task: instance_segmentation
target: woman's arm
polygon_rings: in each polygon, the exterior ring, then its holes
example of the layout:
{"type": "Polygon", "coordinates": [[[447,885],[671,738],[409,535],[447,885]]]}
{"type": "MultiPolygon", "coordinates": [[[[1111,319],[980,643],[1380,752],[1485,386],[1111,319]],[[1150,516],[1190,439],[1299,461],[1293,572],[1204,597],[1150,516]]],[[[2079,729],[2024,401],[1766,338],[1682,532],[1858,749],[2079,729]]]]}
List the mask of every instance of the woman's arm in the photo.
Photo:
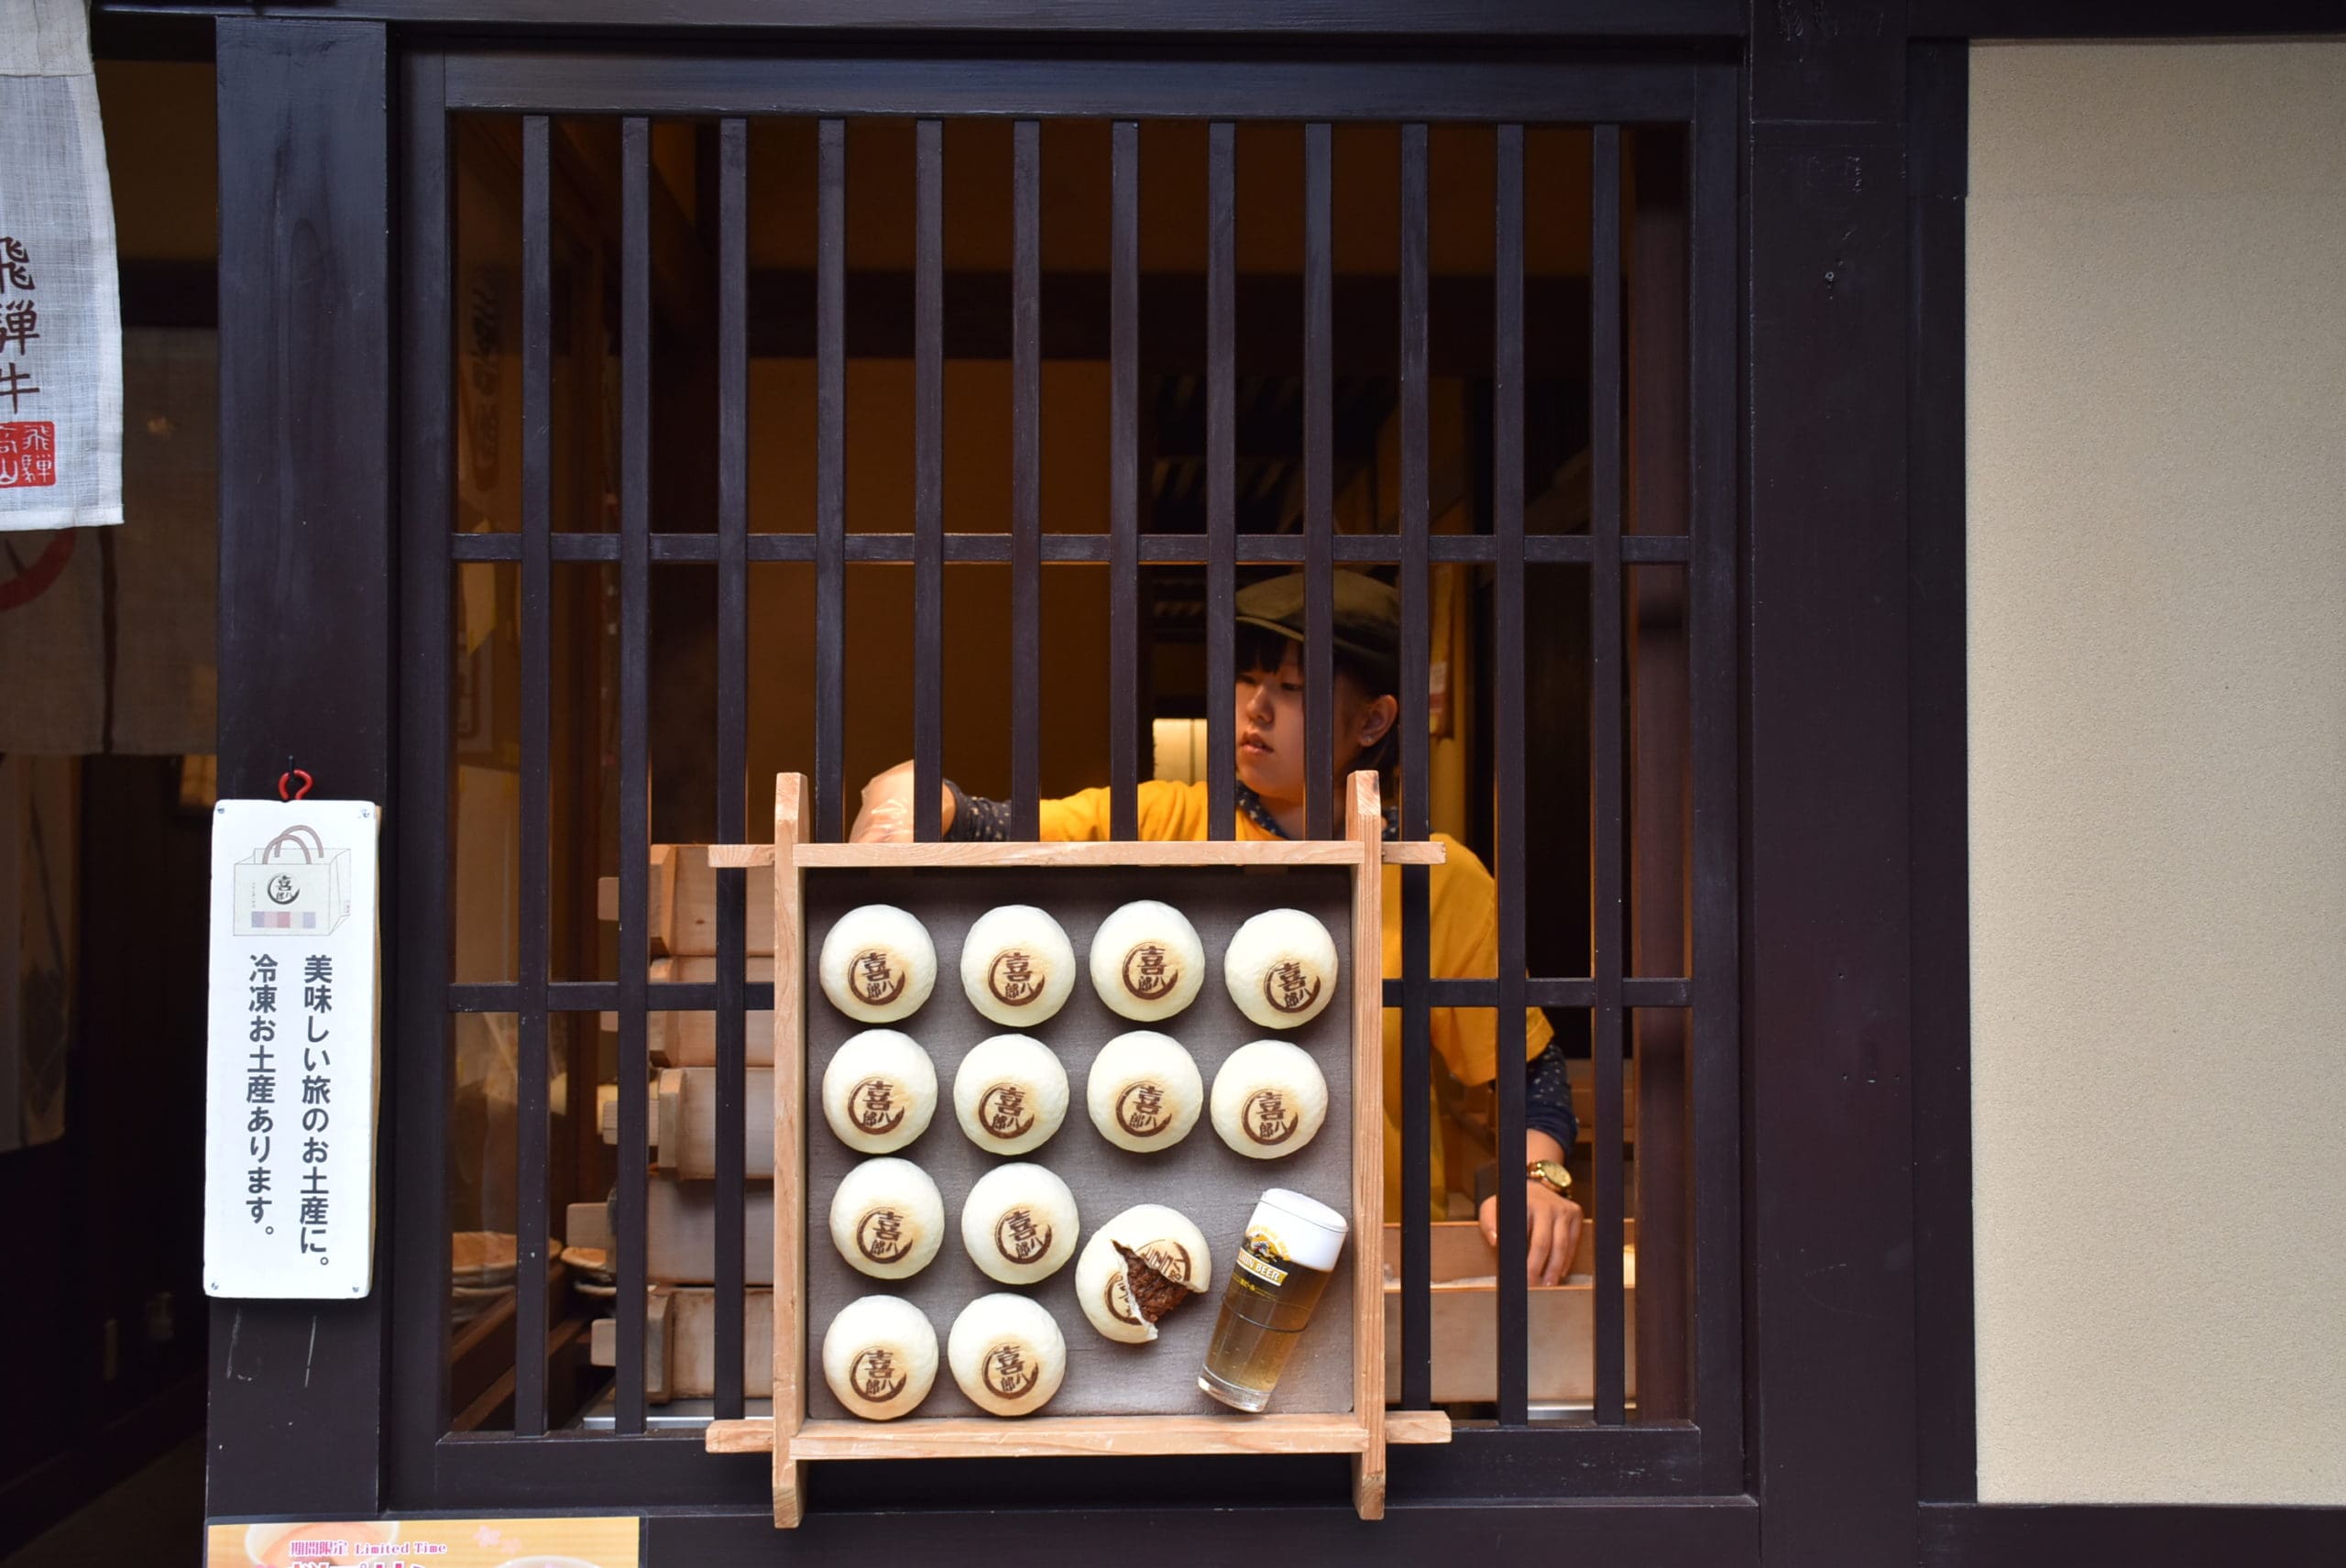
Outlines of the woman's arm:
{"type": "MultiPolygon", "coordinates": [[[[915,829],[915,762],[909,760],[875,774],[862,788],[861,806],[849,834],[850,842],[912,842],[915,829]]],[[[956,821],[956,791],[948,780],[942,787],[940,805],[940,829],[948,832],[956,821]]]]}
{"type": "Polygon", "coordinates": [[[1578,1127],[1573,1106],[1563,1053],[1551,1045],[1526,1063],[1526,1130],[1546,1134],[1560,1152],[1529,1157],[1562,1159],[1577,1140],[1578,1127]]]}
{"type": "MultiPolygon", "coordinates": [[[[1551,1041],[1549,1047],[1527,1063],[1525,1161],[1549,1160],[1562,1164],[1577,1139],[1577,1122],[1572,1108],[1563,1053],[1551,1041]]],[[[1540,1181],[1527,1177],[1527,1282],[1557,1285],[1569,1272],[1584,1217],[1579,1205],[1540,1181]]],[[[1483,1201],[1477,1213],[1486,1242],[1497,1247],[1497,1197],[1483,1201]]],[[[1508,1179],[1509,1173],[1502,1160],[1499,1179],[1508,1179]]]]}
{"type": "Polygon", "coordinates": [[[1008,839],[1012,811],[1009,802],[969,795],[948,779],[945,786],[950,796],[950,805],[943,818],[943,839],[957,842],[1001,842],[1008,839]]]}

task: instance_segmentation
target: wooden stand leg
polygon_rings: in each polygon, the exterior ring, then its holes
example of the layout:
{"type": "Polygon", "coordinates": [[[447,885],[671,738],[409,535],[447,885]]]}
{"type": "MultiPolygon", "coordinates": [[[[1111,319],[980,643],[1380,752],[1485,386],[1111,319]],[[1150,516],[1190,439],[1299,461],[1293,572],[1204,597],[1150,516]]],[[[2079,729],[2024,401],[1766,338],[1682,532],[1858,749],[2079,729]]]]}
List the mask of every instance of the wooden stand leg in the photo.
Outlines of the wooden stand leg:
{"type": "Polygon", "coordinates": [[[1383,1465],[1382,1452],[1373,1455],[1366,1453],[1353,1455],[1353,1495],[1357,1516],[1364,1520],[1382,1519],[1385,1510],[1386,1476],[1383,1465]]]}
{"type": "Polygon", "coordinates": [[[788,1459],[785,1450],[778,1448],[773,1460],[772,1482],[774,1522],[777,1529],[793,1529],[802,1521],[805,1508],[806,1462],[788,1459]]]}

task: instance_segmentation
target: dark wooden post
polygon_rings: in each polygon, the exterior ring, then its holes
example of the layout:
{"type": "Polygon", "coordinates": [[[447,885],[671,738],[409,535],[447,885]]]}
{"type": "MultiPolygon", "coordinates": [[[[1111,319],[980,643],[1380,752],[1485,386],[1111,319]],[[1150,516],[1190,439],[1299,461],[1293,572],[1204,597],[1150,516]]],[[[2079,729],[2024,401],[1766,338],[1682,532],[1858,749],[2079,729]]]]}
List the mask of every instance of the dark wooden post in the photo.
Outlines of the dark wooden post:
{"type": "Polygon", "coordinates": [[[1908,320],[1905,5],[1787,0],[1751,6],[1746,272],[1749,433],[1747,1036],[1754,1218],[1756,1473],[1770,1562],[1911,1563],[1916,1551],[1910,1016],[1906,489],[1908,320]]]}
{"type": "MultiPolygon", "coordinates": [[[[314,776],[319,796],[389,802],[392,746],[393,494],[388,51],[381,24],[224,17],[216,30],[220,183],[220,400],[219,761],[222,795],[271,795],[290,756],[314,776]]],[[[364,1517],[379,1507],[388,1214],[378,1227],[374,1293],[358,1302],[215,1301],[211,1313],[208,1512],[364,1517]]],[[[385,1096],[377,1201],[388,1209],[390,1096],[385,1096]]],[[[384,1063],[395,1054],[386,1011],[384,1063]]],[[[391,927],[388,877],[383,924],[391,927]]]]}

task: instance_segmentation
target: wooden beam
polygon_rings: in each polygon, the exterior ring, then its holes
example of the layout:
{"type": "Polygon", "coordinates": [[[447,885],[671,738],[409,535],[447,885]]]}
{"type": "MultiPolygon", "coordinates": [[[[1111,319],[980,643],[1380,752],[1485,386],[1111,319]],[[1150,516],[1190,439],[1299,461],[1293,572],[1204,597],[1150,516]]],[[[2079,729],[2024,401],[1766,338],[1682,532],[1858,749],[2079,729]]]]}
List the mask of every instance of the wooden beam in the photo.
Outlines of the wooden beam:
{"type": "MultiPolygon", "coordinates": [[[[1139,351],[1144,373],[1203,372],[1206,365],[1206,279],[1203,273],[1149,272],[1139,277],[1139,351]]],[[[1332,281],[1332,369],[1337,376],[1398,376],[1398,280],[1378,275],[1340,275],[1332,281]]],[[[1235,278],[1236,369],[1241,374],[1301,374],[1300,335],[1290,328],[1302,306],[1299,275],[1241,273],[1235,278]]],[[[1107,272],[1054,271],[1041,276],[1039,331],[1046,360],[1110,358],[1111,280],[1107,272]]],[[[1431,376],[1488,376],[1491,283],[1486,277],[1439,276],[1428,282],[1431,376]]],[[[1543,276],[1525,279],[1526,366],[1533,376],[1581,375],[1587,343],[1587,282],[1580,277],[1543,276]]],[[[948,358],[1009,359],[1011,352],[1010,278],[1003,271],[951,270],[944,278],[944,342],[948,358]]],[[[751,353],[761,357],[813,358],[816,348],[815,273],[804,269],[758,268],[750,274],[751,353]]],[[[911,274],[868,269],[847,274],[846,352],[851,357],[910,358],[912,352],[911,274]]]]}
{"type": "MultiPolygon", "coordinates": [[[[219,785],[222,796],[271,795],[290,756],[316,777],[321,795],[388,801],[392,794],[395,532],[392,500],[393,365],[389,53],[380,24],[223,18],[217,35],[220,212],[219,785]]],[[[212,1303],[208,1508],[221,1514],[292,1512],[312,1518],[370,1518],[381,1505],[387,1289],[378,1271],[378,1288],[361,1301],[216,1300],[212,1303]]],[[[388,1194],[396,1137],[381,1136],[378,1190],[388,1194]]]]}

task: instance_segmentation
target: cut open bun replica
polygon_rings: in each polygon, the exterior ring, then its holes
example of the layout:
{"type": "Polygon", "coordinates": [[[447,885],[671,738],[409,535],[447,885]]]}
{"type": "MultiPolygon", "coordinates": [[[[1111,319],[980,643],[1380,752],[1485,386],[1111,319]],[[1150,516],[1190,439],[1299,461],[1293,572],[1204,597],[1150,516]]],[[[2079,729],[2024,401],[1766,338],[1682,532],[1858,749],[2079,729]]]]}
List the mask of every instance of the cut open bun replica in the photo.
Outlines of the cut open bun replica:
{"type": "Polygon", "coordinates": [[[1120,1212],[1094,1232],[1077,1262],[1075,1282],[1079,1305],[1092,1326],[1108,1339],[1128,1343],[1146,1343],[1158,1338],[1157,1321],[1205,1288],[1211,1277],[1210,1254],[1203,1233],[1181,1212],[1162,1205],[1142,1203],[1120,1212]]]}

